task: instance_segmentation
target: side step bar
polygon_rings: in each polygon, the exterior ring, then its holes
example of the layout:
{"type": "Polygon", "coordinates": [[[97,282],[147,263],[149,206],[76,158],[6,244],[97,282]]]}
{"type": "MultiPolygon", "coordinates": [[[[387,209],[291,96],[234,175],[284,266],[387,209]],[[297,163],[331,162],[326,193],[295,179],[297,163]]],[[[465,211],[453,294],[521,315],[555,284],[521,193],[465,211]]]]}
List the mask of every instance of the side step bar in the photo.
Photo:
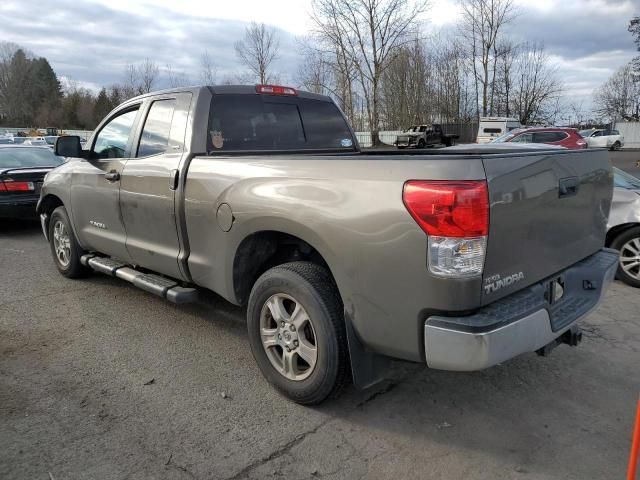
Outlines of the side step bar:
{"type": "Polygon", "coordinates": [[[198,291],[194,288],[180,287],[177,281],[164,277],[158,275],[140,272],[117,260],[107,257],[100,257],[93,254],[84,254],[80,260],[83,265],[89,267],[98,272],[125,280],[139,288],[148,292],[164,298],[176,304],[191,303],[196,301],[198,297],[198,291]]]}

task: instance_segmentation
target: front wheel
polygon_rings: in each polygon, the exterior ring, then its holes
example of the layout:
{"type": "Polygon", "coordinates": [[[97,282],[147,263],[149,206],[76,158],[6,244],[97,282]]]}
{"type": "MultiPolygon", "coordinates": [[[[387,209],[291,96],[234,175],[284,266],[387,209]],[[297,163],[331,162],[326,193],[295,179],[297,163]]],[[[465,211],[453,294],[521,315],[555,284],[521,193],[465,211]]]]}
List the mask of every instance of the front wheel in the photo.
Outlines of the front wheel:
{"type": "Polygon", "coordinates": [[[613,151],[617,151],[620,150],[621,146],[620,142],[618,141],[617,141],[611,146],[611,150],[613,151]]]}
{"type": "Polygon", "coordinates": [[[297,403],[308,405],[317,404],[339,391],[348,379],[349,361],[342,304],[333,280],[325,268],[309,262],[293,262],[271,268],[257,280],[250,295],[247,312],[248,333],[253,356],[266,379],[280,392],[297,403]]]}
{"type": "Polygon", "coordinates": [[[90,271],[79,262],[83,252],[76,239],[67,213],[65,207],[61,206],[53,210],[49,223],[49,239],[51,251],[55,264],[60,273],[68,278],[78,278],[88,275],[86,274],[90,271]]]}
{"type": "Polygon", "coordinates": [[[633,287],[640,288],[640,225],[626,230],[616,237],[610,247],[617,249],[620,253],[619,262],[616,277],[622,281],[633,287]]]}

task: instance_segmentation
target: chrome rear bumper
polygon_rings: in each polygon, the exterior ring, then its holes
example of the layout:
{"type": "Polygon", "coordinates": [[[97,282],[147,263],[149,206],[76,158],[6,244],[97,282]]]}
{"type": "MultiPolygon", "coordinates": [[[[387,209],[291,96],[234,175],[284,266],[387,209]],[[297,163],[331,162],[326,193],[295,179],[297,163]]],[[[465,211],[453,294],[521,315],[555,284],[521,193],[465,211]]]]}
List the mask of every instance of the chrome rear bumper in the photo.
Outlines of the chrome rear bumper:
{"type": "Polygon", "coordinates": [[[608,286],[614,278],[618,262],[618,251],[605,249],[551,278],[565,277],[567,282],[565,296],[555,305],[549,305],[544,297],[544,288],[548,279],[499,301],[500,305],[490,305],[476,314],[465,317],[448,317],[432,316],[425,322],[424,331],[426,362],[430,368],[459,371],[471,371],[484,369],[510,359],[521,354],[535,351],[554,341],[597,306],[608,286]],[[527,305],[529,311],[522,315],[525,310],[519,304],[527,305]],[[487,325],[487,318],[496,323],[487,325]]]}

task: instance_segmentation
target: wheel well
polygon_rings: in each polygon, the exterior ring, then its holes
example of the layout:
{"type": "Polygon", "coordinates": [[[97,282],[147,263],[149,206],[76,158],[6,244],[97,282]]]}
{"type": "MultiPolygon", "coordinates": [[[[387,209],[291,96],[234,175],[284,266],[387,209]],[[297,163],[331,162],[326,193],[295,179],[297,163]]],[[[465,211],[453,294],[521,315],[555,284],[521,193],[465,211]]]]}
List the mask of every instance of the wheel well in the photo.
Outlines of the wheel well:
{"type": "Polygon", "coordinates": [[[295,236],[275,231],[262,231],[250,235],[242,241],[236,252],[233,267],[233,277],[234,291],[237,301],[242,305],[247,303],[251,290],[255,282],[264,272],[273,267],[285,263],[295,261],[309,261],[326,268],[334,281],[332,274],[326,262],[320,253],[307,242],[295,236]]]}
{"type": "MultiPolygon", "coordinates": [[[[45,214],[46,216],[44,228],[48,231],[50,217],[52,212],[58,207],[64,205],[60,198],[54,195],[50,194],[41,199],[43,200],[38,204],[37,214],[45,214]]],[[[45,232],[45,236],[47,235],[45,232]]]]}
{"type": "Polygon", "coordinates": [[[40,214],[45,213],[49,216],[57,207],[65,205],[63,203],[57,196],[49,194],[43,198],[39,205],[37,214],[38,213],[40,214]]]}
{"type": "Polygon", "coordinates": [[[614,240],[618,236],[625,231],[631,228],[639,226],[640,224],[636,223],[624,223],[626,224],[617,225],[613,227],[607,232],[605,242],[605,247],[610,247],[614,240]]]}

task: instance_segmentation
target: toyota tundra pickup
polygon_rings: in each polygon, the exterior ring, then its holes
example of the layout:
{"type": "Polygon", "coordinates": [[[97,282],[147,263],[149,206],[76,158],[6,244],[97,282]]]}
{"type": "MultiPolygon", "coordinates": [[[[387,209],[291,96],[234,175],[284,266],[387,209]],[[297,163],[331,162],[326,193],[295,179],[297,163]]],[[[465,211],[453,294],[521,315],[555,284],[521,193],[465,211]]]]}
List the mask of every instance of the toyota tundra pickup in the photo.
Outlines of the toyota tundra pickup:
{"type": "Polygon", "coordinates": [[[572,151],[545,147],[475,146],[408,153],[397,151],[362,152],[345,117],[330,98],[285,87],[260,85],[203,87],[162,91],[133,98],[109,113],[82,150],[78,137],[59,137],[55,153],[71,159],[46,175],[37,209],[57,269],[68,278],[82,277],[92,270],[116,277],[175,303],[196,302],[199,289],[210,289],[234,304],[246,306],[248,338],[253,355],[266,379],[296,403],[315,404],[335,393],[351,378],[358,387],[375,383],[389,357],[422,363],[436,369],[467,371],[483,369],[528,352],[548,353],[557,343],[577,344],[581,337],[576,323],[596,306],[617,269],[617,252],[603,248],[612,196],[612,172],[605,150],[572,151]]]}

